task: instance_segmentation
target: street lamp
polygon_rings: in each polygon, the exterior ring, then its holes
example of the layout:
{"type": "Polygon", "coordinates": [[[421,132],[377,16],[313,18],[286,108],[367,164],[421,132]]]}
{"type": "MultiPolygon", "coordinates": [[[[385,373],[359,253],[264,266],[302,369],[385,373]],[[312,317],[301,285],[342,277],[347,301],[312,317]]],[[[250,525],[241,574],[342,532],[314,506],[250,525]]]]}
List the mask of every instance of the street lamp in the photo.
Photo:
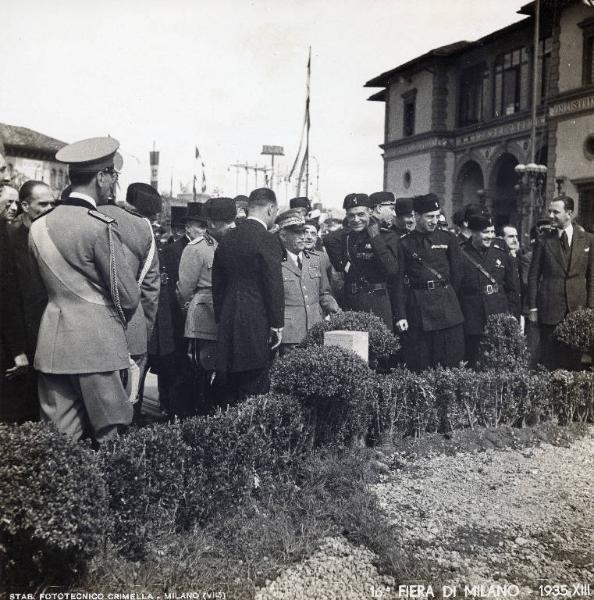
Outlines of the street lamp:
{"type": "Polygon", "coordinates": [[[527,230],[532,224],[532,215],[542,212],[544,208],[544,197],[543,190],[546,182],[547,166],[532,162],[527,164],[520,164],[516,165],[515,170],[518,176],[518,182],[515,187],[519,194],[520,206],[520,215],[523,222],[525,216],[528,216],[528,225],[527,230]],[[525,203],[523,200],[526,195],[529,195],[529,202],[525,203]]]}

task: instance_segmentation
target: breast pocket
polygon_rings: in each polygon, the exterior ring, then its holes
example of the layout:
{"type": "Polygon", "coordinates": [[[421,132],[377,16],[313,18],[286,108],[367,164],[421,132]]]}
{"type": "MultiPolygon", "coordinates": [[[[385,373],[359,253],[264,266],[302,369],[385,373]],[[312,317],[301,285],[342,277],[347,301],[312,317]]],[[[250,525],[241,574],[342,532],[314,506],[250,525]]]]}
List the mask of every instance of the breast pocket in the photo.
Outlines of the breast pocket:
{"type": "Polygon", "coordinates": [[[320,278],[321,276],[321,271],[319,267],[310,267],[308,270],[309,276],[310,278],[315,279],[320,278]]]}

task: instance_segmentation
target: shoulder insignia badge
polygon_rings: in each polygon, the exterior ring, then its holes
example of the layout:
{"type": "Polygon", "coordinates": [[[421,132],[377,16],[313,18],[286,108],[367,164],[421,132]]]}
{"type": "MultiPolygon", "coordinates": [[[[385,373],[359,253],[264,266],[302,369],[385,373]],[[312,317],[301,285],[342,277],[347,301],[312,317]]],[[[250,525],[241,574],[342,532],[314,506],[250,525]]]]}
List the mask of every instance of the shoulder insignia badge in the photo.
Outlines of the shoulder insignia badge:
{"type": "Polygon", "coordinates": [[[96,210],[92,209],[88,211],[89,215],[107,224],[109,224],[116,223],[116,219],[115,219],[96,210]]]}

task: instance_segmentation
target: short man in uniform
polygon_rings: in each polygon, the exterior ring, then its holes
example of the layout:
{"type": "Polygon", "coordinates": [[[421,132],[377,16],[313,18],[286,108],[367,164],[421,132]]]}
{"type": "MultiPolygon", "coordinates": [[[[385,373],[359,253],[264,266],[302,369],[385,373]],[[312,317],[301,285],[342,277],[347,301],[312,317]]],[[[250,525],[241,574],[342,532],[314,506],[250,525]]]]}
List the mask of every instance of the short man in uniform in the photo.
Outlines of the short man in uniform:
{"type": "Polygon", "coordinates": [[[440,212],[439,202],[434,193],[415,197],[413,203],[416,222],[416,229],[400,239],[399,254],[400,267],[398,279],[396,321],[398,331],[407,332],[404,350],[408,367],[413,370],[420,370],[439,365],[446,367],[457,366],[464,357],[463,317],[457,295],[462,274],[463,259],[457,238],[449,232],[437,229],[440,212]]]}
{"type": "Polygon", "coordinates": [[[574,200],[566,195],[552,199],[549,205],[549,216],[554,226],[554,230],[544,233],[536,242],[528,277],[529,320],[540,325],[542,352],[542,362],[548,368],[574,369],[579,367],[581,357],[553,339],[553,332],[557,324],[561,322],[567,314],[583,307],[594,308],[594,236],[573,225],[574,200]]]}
{"type": "Polygon", "coordinates": [[[41,321],[34,365],[39,374],[39,392],[42,417],[54,423],[58,430],[77,440],[87,433],[100,443],[115,435],[119,426],[128,425],[132,419],[132,406],[126,386],[130,358],[125,330],[127,324],[137,309],[140,297],[137,281],[128,264],[119,231],[114,219],[95,210],[114,196],[118,175],[114,167],[114,158],[119,144],[114,138],[92,138],[66,146],[57,153],[56,159],[69,165],[69,176],[73,187],[68,198],[33,222],[30,231],[29,244],[48,294],[48,303],[41,321]]]}
{"type": "Polygon", "coordinates": [[[345,284],[343,298],[344,308],[349,310],[371,312],[382,319],[390,331],[393,331],[393,309],[392,304],[398,270],[397,265],[397,235],[388,227],[371,215],[375,205],[366,194],[350,194],[345,197],[343,205],[349,226],[348,230],[344,230],[331,246],[325,244],[331,261],[336,270],[344,273],[345,284]]]}
{"type": "Polygon", "coordinates": [[[229,198],[210,198],[206,205],[207,231],[192,240],[185,248],[180,261],[177,293],[179,304],[187,309],[184,334],[188,341],[188,352],[195,367],[200,374],[200,388],[195,398],[194,412],[205,414],[221,400],[221,389],[215,376],[216,362],[217,325],[215,321],[212,292],[212,270],[215,251],[219,242],[230,229],[234,228],[237,212],[235,200],[229,198]]]}
{"type": "Polygon", "coordinates": [[[403,197],[401,198],[397,198],[395,202],[395,215],[393,228],[400,237],[415,229],[415,220],[413,210],[413,197],[403,197]]]}
{"type": "Polygon", "coordinates": [[[518,272],[507,249],[493,243],[496,236],[492,220],[488,215],[473,215],[469,217],[468,225],[471,232],[471,238],[460,247],[464,256],[464,267],[460,290],[460,301],[464,318],[466,362],[475,367],[478,357],[479,346],[487,319],[491,314],[507,313],[519,317],[520,312],[519,299],[519,279],[518,272]]]}
{"type": "MultiPolygon", "coordinates": [[[[161,211],[161,197],[153,187],[144,183],[133,183],[128,186],[125,203],[122,207],[112,203],[99,207],[101,212],[115,219],[118,225],[128,263],[136,277],[140,292],[140,303],[127,328],[126,333],[130,355],[136,366],[137,372],[134,379],[140,385],[146,367],[148,341],[151,337],[156,318],[160,291],[160,272],[159,259],[151,221],[142,215],[145,213],[154,216],[161,211]],[[141,207],[142,213],[135,207],[141,207]]],[[[141,401],[134,403],[135,417],[140,419],[141,401]]]]}
{"type": "Polygon", "coordinates": [[[322,320],[325,315],[334,313],[340,310],[336,301],[332,295],[329,280],[320,260],[320,255],[313,249],[305,250],[304,245],[305,220],[301,212],[295,209],[291,209],[279,215],[276,220],[279,230],[278,234],[283,246],[282,268],[285,303],[285,319],[283,333],[283,342],[280,348],[281,355],[304,339],[309,329],[322,320]]]}

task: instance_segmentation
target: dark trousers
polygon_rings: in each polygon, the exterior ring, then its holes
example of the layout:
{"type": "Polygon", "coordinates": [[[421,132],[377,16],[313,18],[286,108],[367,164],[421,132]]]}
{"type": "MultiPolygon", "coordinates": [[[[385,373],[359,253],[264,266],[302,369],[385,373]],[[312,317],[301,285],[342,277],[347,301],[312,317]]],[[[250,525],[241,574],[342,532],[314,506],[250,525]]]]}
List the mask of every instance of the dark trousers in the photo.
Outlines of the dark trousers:
{"type": "Polygon", "coordinates": [[[255,396],[268,393],[270,389],[269,365],[265,368],[239,372],[225,373],[227,374],[217,373],[216,375],[224,391],[222,401],[217,403],[221,406],[232,406],[242,401],[251,396],[255,396]]]}
{"type": "Polygon", "coordinates": [[[412,370],[419,371],[440,365],[444,367],[457,367],[464,358],[464,341],[463,324],[435,331],[425,331],[415,328],[410,328],[405,336],[403,336],[404,351],[407,367],[412,370]]]}
{"type": "Polygon", "coordinates": [[[552,370],[556,369],[575,370],[579,370],[581,366],[581,353],[557,341],[553,337],[553,333],[556,325],[550,325],[540,324],[540,334],[541,354],[542,364],[548,369],[552,370]]]}
{"type": "Polygon", "coordinates": [[[479,349],[482,335],[465,335],[465,360],[471,368],[475,367],[479,357],[479,349]]]}

